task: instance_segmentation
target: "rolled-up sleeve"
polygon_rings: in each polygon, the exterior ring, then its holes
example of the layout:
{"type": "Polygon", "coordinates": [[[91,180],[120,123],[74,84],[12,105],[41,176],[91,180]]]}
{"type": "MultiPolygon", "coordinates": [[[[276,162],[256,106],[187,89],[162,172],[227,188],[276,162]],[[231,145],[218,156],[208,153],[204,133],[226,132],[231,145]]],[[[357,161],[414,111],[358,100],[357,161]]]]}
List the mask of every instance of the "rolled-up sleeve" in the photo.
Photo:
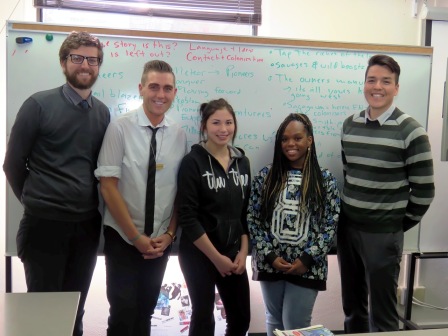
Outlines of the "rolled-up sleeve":
{"type": "Polygon", "coordinates": [[[119,124],[115,123],[110,123],[105,134],[100,152],[98,159],[98,168],[94,172],[96,178],[105,177],[115,177],[119,179],[121,178],[122,168],[121,169],[124,156],[124,137],[123,131],[119,124]]]}

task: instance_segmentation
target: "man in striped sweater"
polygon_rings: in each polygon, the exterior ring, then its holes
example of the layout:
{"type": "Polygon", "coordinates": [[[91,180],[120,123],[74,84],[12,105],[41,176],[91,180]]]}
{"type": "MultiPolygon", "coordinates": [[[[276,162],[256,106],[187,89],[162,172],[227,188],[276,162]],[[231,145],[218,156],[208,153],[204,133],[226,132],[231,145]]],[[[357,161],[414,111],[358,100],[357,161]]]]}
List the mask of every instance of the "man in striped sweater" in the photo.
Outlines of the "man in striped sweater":
{"type": "Polygon", "coordinates": [[[342,196],[342,209],[338,231],[338,256],[341,278],[343,307],[345,315],[344,333],[353,333],[394,331],[399,329],[396,293],[403,247],[403,233],[418,224],[428,208],[434,196],[433,167],[430,145],[426,131],[417,121],[394,106],[394,97],[398,94],[400,67],[394,59],[385,55],[374,55],[369,61],[365,77],[364,94],[368,104],[368,108],[347,118],[343,125],[341,144],[344,173],[344,184],[342,196]]]}

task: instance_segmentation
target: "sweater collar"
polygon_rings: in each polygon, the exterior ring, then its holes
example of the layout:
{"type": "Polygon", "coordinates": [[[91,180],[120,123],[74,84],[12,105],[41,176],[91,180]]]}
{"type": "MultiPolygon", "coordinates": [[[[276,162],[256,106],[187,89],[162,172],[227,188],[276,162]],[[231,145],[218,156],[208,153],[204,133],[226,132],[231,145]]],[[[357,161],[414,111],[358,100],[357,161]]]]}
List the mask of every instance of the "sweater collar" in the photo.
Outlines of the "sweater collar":
{"type": "MultiPolygon", "coordinates": [[[[384,112],[376,119],[379,123],[381,126],[387,121],[394,111],[396,107],[393,103],[388,109],[384,112]]],[[[370,108],[369,106],[366,110],[365,115],[365,123],[369,122],[368,121],[368,120],[373,121],[370,116],[370,108]]]]}

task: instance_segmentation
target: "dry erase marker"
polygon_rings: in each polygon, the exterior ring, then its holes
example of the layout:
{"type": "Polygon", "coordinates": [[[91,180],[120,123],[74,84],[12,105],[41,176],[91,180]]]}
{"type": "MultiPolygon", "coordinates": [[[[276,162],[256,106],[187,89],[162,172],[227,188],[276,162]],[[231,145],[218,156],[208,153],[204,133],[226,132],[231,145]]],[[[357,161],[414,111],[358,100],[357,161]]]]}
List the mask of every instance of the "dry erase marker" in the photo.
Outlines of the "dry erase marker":
{"type": "Polygon", "coordinates": [[[28,37],[17,37],[16,39],[16,43],[19,44],[31,43],[33,40],[32,38],[28,37]]]}

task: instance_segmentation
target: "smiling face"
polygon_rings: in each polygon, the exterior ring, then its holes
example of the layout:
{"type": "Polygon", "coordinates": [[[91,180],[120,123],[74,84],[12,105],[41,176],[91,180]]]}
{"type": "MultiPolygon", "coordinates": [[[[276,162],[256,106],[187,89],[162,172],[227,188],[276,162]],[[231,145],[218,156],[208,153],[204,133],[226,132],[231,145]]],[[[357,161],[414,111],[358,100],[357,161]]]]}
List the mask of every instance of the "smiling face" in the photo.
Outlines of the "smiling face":
{"type": "Polygon", "coordinates": [[[151,71],[146,74],[146,80],[139,84],[139,92],[143,99],[143,106],[145,113],[150,121],[155,126],[163,120],[164,115],[170,108],[175,97],[177,90],[175,86],[173,73],[151,71]]]}
{"type": "Polygon", "coordinates": [[[210,146],[218,147],[227,146],[228,143],[232,141],[235,131],[235,123],[234,119],[232,115],[226,108],[222,108],[215,111],[208,119],[206,123],[204,131],[207,135],[207,145],[210,146]]]}
{"type": "Polygon", "coordinates": [[[302,169],[304,164],[308,149],[311,145],[313,140],[311,135],[310,137],[307,132],[304,126],[301,122],[294,120],[289,123],[286,127],[281,139],[281,145],[282,151],[284,155],[290,162],[291,167],[298,169],[302,169]]]}
{"type": "MultiPolygon", "coordinates": [[[[61,66],[66,77],[67,82],[76,90],[89,90],[93,86],[96,81],[98,77],[99,71],[99,65],[93,66],[89,65],[86,59],[80,64],[75,64],[72,62],[70,57],[69,57],[61,62],[61,66]]],[[[86,46],[82,46],[77,49],[71,49],[70,54],[75,54],[87,57],[99,57],[99,53],[98,48],[94,47],[86,46]]]]}
{"type": "Polygon", "coordinates": [[[369,105],[371,118],[376,119],[390,107],[393,103],[394,97],[398,94],[399,86],[396,80],[396,74],[392,72],[385,66],[374,65],[369,68],[366,77],[364,87],[364,95],[369,105]]]}

